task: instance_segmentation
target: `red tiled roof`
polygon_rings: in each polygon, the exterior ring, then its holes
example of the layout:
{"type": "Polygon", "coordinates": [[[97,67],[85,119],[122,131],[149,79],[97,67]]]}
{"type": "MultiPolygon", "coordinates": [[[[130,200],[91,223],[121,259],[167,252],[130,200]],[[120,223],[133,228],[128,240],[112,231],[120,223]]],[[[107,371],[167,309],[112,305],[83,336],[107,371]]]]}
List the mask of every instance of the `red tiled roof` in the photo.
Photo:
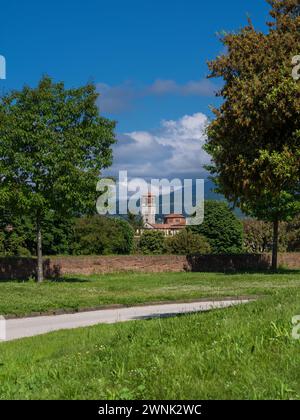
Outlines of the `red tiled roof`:
{"type": "Polygon", "coordinates": [[[165,216],[166,219],[173,218],[180,218],[185,219],[185,217],[181,214],[170,214],[165,216]]]}
{"type": "Polygon", "coordinates": [[[185,228],[185,226],[178,224],[153,224],[147,223],[150,225],[155,229],[162,230],[177,229],[181,229],[185,228]]]}

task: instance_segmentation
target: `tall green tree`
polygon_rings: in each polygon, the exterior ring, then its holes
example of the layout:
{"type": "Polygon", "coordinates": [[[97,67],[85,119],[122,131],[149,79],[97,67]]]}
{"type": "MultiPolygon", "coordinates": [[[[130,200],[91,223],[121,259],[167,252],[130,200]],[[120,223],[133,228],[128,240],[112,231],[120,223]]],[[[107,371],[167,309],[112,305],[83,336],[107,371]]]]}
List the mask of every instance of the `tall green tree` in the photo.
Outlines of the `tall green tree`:
{"type": "Polygon", "coordinates": [[[204,236],[210,244],[212,253],[219,254],[237,254],[243,252],[243,229],[241,221],[237,217],[230,209],[227,203],[221,201],[207,200],[205,203],[205,215],[203,223],[200,225],[189,226],[189,229],[193,232],[204,236]]]}
{"type": "Polygon", "coordinates": [[[300,83],[292,79],[292,58],[299,54],[300,36],[300,21],[298,0],[267,0],[271,7],[271,18],[266,32],[256,31],[250,19],[247,26],[236,33],[225,34],[221,39],[226,51],[210,63],[211,77],[222,78],[225,82],[219,94],[225,99],[219,109],[214,109],[215,118],[209,126],[206,150],[211,154],[213,161],[210,171],[216,178],[219,192],[223,193],[229,201],[240,207],[246,213],[259,219],[273,222],[273,254],[272,263],[273,269],[277,269],[278,235],[279,221],[289,220],[299,211],[300,141],[300,83]]]}
{"type": "Polygon", "coordinates": [[[0,103],[0,199],[3,204],[16,212],[33,215],[35,220],[37,241],[37,278],[40,283],[43,279],[42,248],[42,228],[44,219],[50,210],[69,218],[82,212],[88,212],[95,207],[96,197],[96,184],[102,169],[109,166],[112,160],[111,146],[115,141],[114,133],[115,123],[99,116],[99,111],[96,102],[98,96],[94,85],[90,84],[76,89],[66,89],[63,83],[55,83],[48,77],[43,77],[36,88],[25,87],[20,91],[14,91],[2,97],[0,103]]]}

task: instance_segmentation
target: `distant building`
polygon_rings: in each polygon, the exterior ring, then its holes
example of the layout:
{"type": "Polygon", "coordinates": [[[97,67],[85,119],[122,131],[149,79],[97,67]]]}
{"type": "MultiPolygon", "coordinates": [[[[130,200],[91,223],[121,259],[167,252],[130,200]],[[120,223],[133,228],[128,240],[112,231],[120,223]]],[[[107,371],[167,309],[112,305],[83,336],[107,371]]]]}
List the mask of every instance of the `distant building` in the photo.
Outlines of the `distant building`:
{"type": "Polygon", "coordinates": [[[141,210],[143,220],[144,224],[150,223],[151,224],[155,224],[156,210],[156,197],[150,193],[149,194],[142,197],[141,210]]]}
{"type": "Polygon", "coordinates": [[[181,214],[169,214],[164,217],[164,223],[157,224],[155,219],[156,213],[156,197],[150,193],[147,195],[142,197],[141,211],[144,224],[144,228],[137,230],[137,235],[139,236],[146,230],[153,230],[162,231],[165,236],[174,236],[186,227],[186,221],[185,217],[181,214]]]}

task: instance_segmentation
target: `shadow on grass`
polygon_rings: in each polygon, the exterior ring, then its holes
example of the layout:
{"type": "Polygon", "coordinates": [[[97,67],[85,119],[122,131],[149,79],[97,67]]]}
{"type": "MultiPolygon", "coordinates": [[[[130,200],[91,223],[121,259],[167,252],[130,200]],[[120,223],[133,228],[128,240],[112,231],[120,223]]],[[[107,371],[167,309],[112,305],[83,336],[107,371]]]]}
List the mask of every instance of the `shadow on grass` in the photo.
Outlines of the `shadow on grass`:
{"type": "MultiPolygon", "coordinates": [[[[5,283],[9,282],[18,283],[35,283],[37,275],[36,273],[37,269],[37,262],[36,258],[12,257],[0,257],[0,283],[5,283]]],[[[61,264],[53,264],[50,259],[43,259],[43,267],[45,282],[68,283],[85,283],[91,280],[88,277],[86,278],[66,276],[62,275],[61,264]]]]}
{"type": "Polygon", "coordinates": [[[49,278],[45,280],[46,282],[55,283],[87,283],[91,281],[90,278],[86,278],[68,277],[60,277],[56,278],[49,278]]]}
{"type": "Polygon", "coordinates": [[[186,270],[193,272],[221,273],[229,275],[250,274],[274,275],[293,274],[291,275],[300,274],[300,269],[289,269],[282,266],[276,271],[271,270],[271,259],[269,254],[209,254],[207,255],[195,254],[193,255],[187,255],[187,261],[186,270]]]}
{"type": "MultiPolygon", "coordinates": [[[[91,281],[89,278],[85,279],[81,278],[75,278],[77,277],[71,278],[65,278],[61,277],[63,278],[48,278],[44,280],[43,284],[52,283],[87,283],[91,281]]],[[[33,284],[37,284],[37,280],[30,278],[28,279],[2,279],[0,280],[0,284],[3,283],[22,283],[33,284]]]]}
{"type": "Polygon", "coordinates": [[[257,274],[267,276],[289,275],[300,275],[300,269],[295,269],[281,268],[276,271],[270,270],[254,270],[256,269],[250,270],[233,270],[231,271],[229,270],[222,272],[226,275],[236,275],[257,274]]]}
{"type": "Polygon", "coordinates": [[[199,315],[206,314],[212,312],[220,311],[225,309],[229,309],[234,307],[238,307],[233,305],[234,306],[229,306],[219,307],[202,310],[194,311],[196,310],[190,310],[192,311],[173,313],[175,312],[167,313],[163,313],[159,314],[155,313],[147,315],[143,315],[137,316],[132,318],[132,320],[140,320],[149,321],[157,319],[179,318],[182,318],[187,317],[193,315],[199,315]]]}

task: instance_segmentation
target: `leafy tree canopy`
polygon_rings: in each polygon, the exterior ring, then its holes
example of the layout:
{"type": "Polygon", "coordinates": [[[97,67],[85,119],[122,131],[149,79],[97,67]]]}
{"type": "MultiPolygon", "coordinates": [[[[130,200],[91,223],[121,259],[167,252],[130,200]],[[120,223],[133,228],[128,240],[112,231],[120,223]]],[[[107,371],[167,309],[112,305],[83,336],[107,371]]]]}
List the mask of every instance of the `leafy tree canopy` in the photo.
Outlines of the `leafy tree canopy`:
{"type": "Polygon", "coordinates": [[[26,86],[20,91],[14,91],[0,98],[0,200],[6,207],[22,213],[34,215],[38,234],[38,278],[42,281],[41,247],[43,218],[51,210],[66,217],[89,211],[95,207],[96,195],[96,184],[102,169],[109,166],[112,160],[111,146],[115,141],[114,133],[115,123],[99,116],[99,112],[96,102],[98,96],[94,84],[74,89],[66,89],[63,83],[55,83],[48,77],[44,77],[35,89],[26,86]]]}
{"type": "Polygon", "coordinates": [[[142,252],[144,254],[150,254],[159,255],[164,253],[165,249],[164,243],[165,239],[164,235],[161,231],[151,230],[145,230],[141,236],[139,243],[139,248],[142,252]]]}
{"type": "Polygon", "coordinates": [[[275,247],[278,233],[278,221],[289,219],[299,212],[300,141],[300,84],[292,78],[292,58],[299,54],[300,36],[300,18],[298,14],[298,0],[269,0],[272,20],[268,24],[268,32],[256,31],[250,19],[245,28],[236,33],[225,34],[221,40],[226,49],[225,53],[209,63],[212,77],[221,77],[224,81],[224,85],[219,94],[225,99],[219,109],[214,109],[215,118],[208,129],[208,140],[206,148],[213,158],[213,164],[209,169],[216,178],[218,189],[228,199],[240,207],[248,214],[264,220],[274,222],[275,247]]]}
{"type": "Polygon", "coordinates": [[[166,252],[170,254],[184,255],[201,254],[207,254],[211,252],[211,248],[207,239],[202,235],[195,233],[188,229],[184,229],[174,236],[166,239],[165,248],[166,246],[166,252]]]}
{"type": "Polygon", "coordinates": [[[76,220],[74,230],[74,238],[72,246],[72,253],[78,255],[98,255],[121,254],[130,254],[133,247],[133,242],[134,232],[131,226],[124,220],[115,218],[111,218],[95,215],[97,216],[85,217],[76,220]]]}
{"type": "Polygon", "coordinates": [[[194,232],[203,235],[209,242],[213,253],[220,254],[228,253],[229,254],[241,253],[243,249],[243,228],[241,222],[230,209],[226,203],[221,201],[207,200],[205,204],[204,222],[200,225],[188,227],[194,232]]]}

